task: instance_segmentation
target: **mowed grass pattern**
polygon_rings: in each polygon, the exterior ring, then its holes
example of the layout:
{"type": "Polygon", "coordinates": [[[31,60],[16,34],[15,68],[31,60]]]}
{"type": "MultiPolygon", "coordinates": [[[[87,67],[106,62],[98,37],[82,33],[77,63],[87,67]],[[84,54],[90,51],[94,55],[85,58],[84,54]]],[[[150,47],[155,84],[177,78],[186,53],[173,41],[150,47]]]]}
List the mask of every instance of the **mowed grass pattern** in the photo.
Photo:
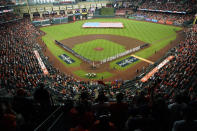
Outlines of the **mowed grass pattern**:
{"type": "MultiPolygon", "coordinates": [[[[49,49],[52,53],[54,55],[66,66],[69,67],[80,66],[81,60],[77,58],[63,49],[56,45],[54,41],[58,39],[58,41],[77,36],[93,34],[110,34],[124,36],[137,39],[150,44],[150,47],[135,53],[135,55],[145,58],[149,57],[155,53],[155,51],[158,51],[163,48],[167,45],[172,41],[176,39],[176,31],[182,30],[180,29],[182,28],[178,27],[177,27],[159,24],[140,21],[131,20],[122,18],[109,18],[105,19],[96,19],[77,21],[73,23],[64,24],[45,27],[39,28],[47,34],[41,38],[43,39],[43,40],[49,49]],[[125,27],[121,29],[105,28],[82,28],[82,25],[86,22],[122,22],[124,26],[125,27]],[[71,58],[75,60],[75,63],[69,65],[62,61],[57,57],[62,54],[64,54],[62,53],[68,54],[71,58]]],[[[112,62],[110,62],[110,66],[111,68],[116,67],[116,69],[120,70],[124,70],[134,65],[135,63],[132,64],[122,68],[115,63],[127,57],[129,57],[129,55],[122,58],[116,60],[112,62]]],[[[80,70],[78,73],[75,72],[75,74],[80,74],[80,77],[85,75],[83,71],[80,70]]],[[[91,54],[94,60],[95,58],[96,50],[95,52],[91,54]]],[[[100,57],[104,56],[100,51],[100,57]]],[[[106,78],[112,76],[105,75],[107,76],[106,78]]],[[[102,76],[102,73],[99,74],[102,76]]]]}
{"type": "Polygon", "coordinates": [[[126,50],[125,47],[119,44],[115,43],[114,42],[102,39],[97,39],[95,40],[94,40],[87,42],[75,45],[73,49],[72,47],[73,50],[82,56],[89,59],[93,61],[97,61],[102,60],[106,58],[110,57],[125,51],[126,50]],[[99,51],[97,50],[96,52],[95,48],[102,48],[104,49],[99,51]]]}
{"type": "Polygon", "coordinates": [[[180,28],[171,26],[158,24],[146,22],[129,20],[127,19],[119,18],[113,19],[115,18],[111,18],[107,19],[95,19],[87,20],[77,21],[74,23],[64,24],[52,26],[44,27],[41,28],[42,31],[46,32],[46,36],[43,36],[54,40],[61,40],[72,37],[76,36],[92,34],[111,34],[125,36],[138,39],[147,43],[151,43],[166,37],[170,35],[175,35],[175,31],[180,30],[180,28]],[[122,22],[124,26],[125,27],[121,29],[107,28],[82,28],[82,25],[86,22],[122,22]]]}
{"type": "MultiPolygon", "coordinates": [[[[155,50],[159,50],[166,46],[170,41],[176,39],[176,32],[174,32],[182,29],[178,27],[177,27],[152,23],[140,21],[136,21],[122,18],[109,18],[105,19],[101,18],[103,19],[96,19],[77,21],[73,23],[64,24],[45,27],[39,28],[46,33],[46,35],[42,37],[43,40],[49,49],[52,53],[54,55],[57,57],[63,53],[69,53],[64,50],[55,44],[54,40],[58,40],[58,41],[77,36],[93,34],[111,34],[116,35],[125,36],[137,39],[143,41],[147,43],[151,44],[151,46],[145,50],[138,52],[140,56],[146,58],[154,54],[155,50]],[[82,28],[82,25],[86,22],[122,22],[124,26],[125,27],[121,29],[109,28],[82,28]],[[164,39],[164,38],[167,40],[155,43],[155,41],[158,41],[164,39]]],[[[81,62],[79,59],[69,54],[72,58],[76,60],[76,62],[72,64],[69,65],[62,61],[61,62],[66,66],[79,66],[81,62]]],[[[110,63],[112,67],[116,66],[115,63],[110,63]]],[[[124,69],[131,67],[130,66],[127,67],[122,69],[124,69]]]]}

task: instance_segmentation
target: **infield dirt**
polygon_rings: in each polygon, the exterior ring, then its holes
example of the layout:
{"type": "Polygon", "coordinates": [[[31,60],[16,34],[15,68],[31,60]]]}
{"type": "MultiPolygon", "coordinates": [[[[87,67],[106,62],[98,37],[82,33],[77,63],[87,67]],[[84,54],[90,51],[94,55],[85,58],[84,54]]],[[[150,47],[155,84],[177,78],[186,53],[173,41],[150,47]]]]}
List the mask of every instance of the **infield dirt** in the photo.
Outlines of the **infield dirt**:
{"type": "Polygon", "coordinates": [[[111,41],[115,43],[117,43],[121,45],[123,45],[127,48],[124,49],[131,49],[143,44],[145,43],[136,39],[131,38],[123,36],[113,35],[97,34],[90,34],[92,35],[87,35],[74,37],[62,40],[61,42],[60,40],[61,43],[71,48],[72,48],[77,44],[79,44],[94,40],[99,39],[103,39],[111,41]]]}

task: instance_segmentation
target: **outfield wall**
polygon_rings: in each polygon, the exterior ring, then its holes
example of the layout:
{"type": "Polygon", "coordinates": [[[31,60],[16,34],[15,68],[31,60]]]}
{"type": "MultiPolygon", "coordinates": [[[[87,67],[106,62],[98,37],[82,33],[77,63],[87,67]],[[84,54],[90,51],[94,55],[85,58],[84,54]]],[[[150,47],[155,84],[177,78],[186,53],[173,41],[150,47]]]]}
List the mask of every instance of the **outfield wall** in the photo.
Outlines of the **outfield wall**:
{"type": "Polygon", "coordinates": [[[163,20],[158,20],[146,17],[147,16],[139,15],[131,15],[129,16],[125,16],[129,19],[132,19],[137,20],[150,22],[163,24],[172,25],[178,26],[182,26],[182,24],[174,22],[175,21],[163,20]]]}
{"type": "Polygon", "coordinates": [[[60,17],[58,18],[48,19],[42,20],[32,21],[32,24],[35,26],[47,26],[53,24],[59,24],[68,23],[68,17],[60,17]]]}

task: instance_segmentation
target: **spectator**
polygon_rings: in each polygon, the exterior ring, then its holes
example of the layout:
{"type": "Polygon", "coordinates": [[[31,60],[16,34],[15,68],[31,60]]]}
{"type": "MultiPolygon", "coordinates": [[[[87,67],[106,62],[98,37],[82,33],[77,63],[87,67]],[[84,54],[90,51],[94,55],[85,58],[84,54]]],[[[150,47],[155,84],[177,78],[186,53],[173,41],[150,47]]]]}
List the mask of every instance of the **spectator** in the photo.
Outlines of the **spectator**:
{"type": "Polygon", "coordinates": [[[2,103],[0,103],[0,128],[4,130],[5,131],[16,131],[16,116],[14,112],[12,112],[12,109],[4,104],[2,103]]]}
{"type": "Polygon", "coordinates": [[[116,96],[116,103],[111,104],[110,107],[111,116],[111,120],[119,130],[124,128],[124,126],[128,116],[128,104],[123,102],[124,95],[122,93],[118,93],[116,96]]]}
{"type": "Polygon", "coordinates": [[[193,111],[191,107],[188,107],[184,109],[183,112],[183,120],[181,120],[175,121],[173,126],[172,131],[195,131],[197,127],[197,120],[195,120],[193,116],[194,116],[194,109],[193,111]]]}
{"type": "Polygon", "coordinates": [[[35,101],[39,103],[42,107],[44,109],[48,109],[51,105],[51,97],[49,93],[45,88],[45,86],[42,82],[39,86],[39,88],[35,91],[34,96],[35,101]]]}

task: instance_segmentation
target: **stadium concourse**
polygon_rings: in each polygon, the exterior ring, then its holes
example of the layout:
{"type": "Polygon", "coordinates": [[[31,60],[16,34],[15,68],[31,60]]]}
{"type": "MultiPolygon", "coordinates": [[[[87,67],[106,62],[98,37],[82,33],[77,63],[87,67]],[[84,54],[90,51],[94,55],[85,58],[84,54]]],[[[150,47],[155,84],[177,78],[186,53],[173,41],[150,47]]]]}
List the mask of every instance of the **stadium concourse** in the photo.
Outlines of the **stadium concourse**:
{"type": "MultiPolygon", "coordinates": [[[[185,39],[176,46],[168,51],[162,59],[163,61],[170,56],[174,57],[171,61],[166,64],[148,80],[144,82],[137,78],[133,80],[124,81],[120,80],[116,80],[107,85],[102,82],[92,81],[86,82],[77,80],[70,75],[62,73],[57,69],[48,61],[48,57],[44,56],[43,51],[45,47],[39,45],[36,40],[42,33],[32,25],[28,19],[16,19],[13,14],[13,21],[9,22],[12,18],[10,14],[6,14],[1,18],[0,35],[0,125],[0,129],[4,131],[15,131],[40,130],[44,131],[47,130],[94,131],[137,131],[195,131],[197,128],[197,49],[197,25],[193,25],[189,27],[184,28],[185,39]],[[48,71],[48,76],[44,74],[35,55],[34,51],[38,51],[39,54],[48,71]],[[5,16],[8,15],[9,19],[5,16]]],[[[149,67],[142,72],[146,74],[155,67],[149,67]]],[[[146,7],[150,5],[145,2],[146,7]]],[[[151,16],[151,12],[146,14],[151,16]]],[[[162,13],[158,15],[162,18],[162,13]]],[[[166,8],[171,8],[172,6],[166,8]]]]}

